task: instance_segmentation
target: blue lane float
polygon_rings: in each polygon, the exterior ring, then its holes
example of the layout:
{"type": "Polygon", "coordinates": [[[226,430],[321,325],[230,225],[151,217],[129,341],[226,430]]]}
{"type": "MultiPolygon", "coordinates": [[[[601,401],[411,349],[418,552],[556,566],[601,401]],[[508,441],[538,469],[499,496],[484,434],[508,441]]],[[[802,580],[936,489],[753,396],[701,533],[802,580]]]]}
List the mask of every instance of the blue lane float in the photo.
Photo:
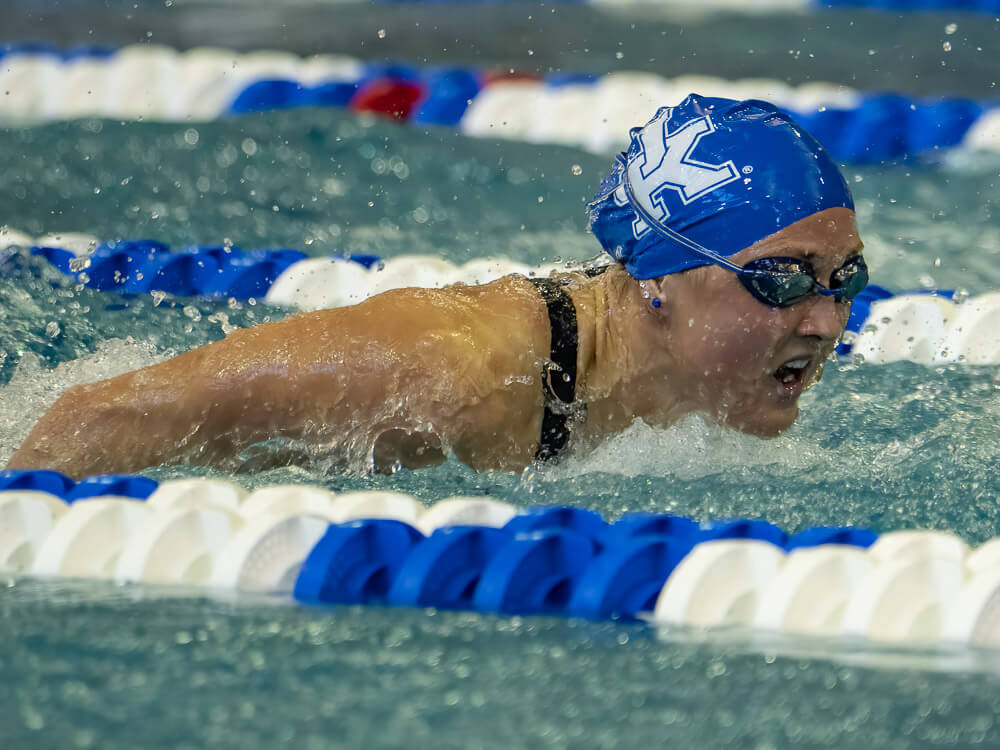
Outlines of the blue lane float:
{"type": "MultiPolygon", "coordinates": [[[[292,265],[309,257],[301,251],[288,249],[260,250],[244,250],[238,247],[211,245],[186,247],[179,251],[171,251],[168,245],[152,240],[123,240],[99,244],[90,255],[79,257],[68,249],[48,246],[32,246],[29,253],[45,258],[63,273],[75,277],[78,282],[90,288],[102,291],[116,291],[127,294],[141,294],[159,291],[182,297],[220,297],[241,300],[264,297],[276,279],[292,265]]],[[[367,269],[379,260],[376,256],[360,254],[330,256],[331,260],[351,261],[367,269]]]]}
{"type": "MultiPolygon", "coordinates": [[[[29,247],[31,254],[45,259],[63,273],[91,289],[136,295],[160,292],[177,297],[214,299],[265,300],[276,280],[299,263],[310,263],[320,260],[295,249],[245,250],[238,247],[216,245],[190,246],[175,252],[166,244],[153,240],[119,240],[96,245],[91,255],[79,255],[69,249],[47,245],[29,247]]],[[[852,337],[858,335],[869,321],[873,304],[899,296],[932,295],[951,300],[956,292],[950,290],[910,290],[897,293],[871,283],[854,301],[846,329],[850,333],[837,347],[838,355],[847,356],[852,352],[852,337]]],[[[378,264],[395,262],[370,255],[345,253],[325,257],[330,262],[348,262],[361,269],[371,269],[378,264]]],[[[544,523],[569,528],[583,519],[556,521],[550,519],[544,523]]],[[[527,524],[528,520],[520,519],[517,524],[527,524]]]]}
{"type": "Polygon", "coordinates": [[[423,536],[420,532],[407,524],[397,521],[380,519],[330,526],[325,534],[309,553],[295,582],[294,595],[299,601],[321,603],[361,604],[384,603],[392,583],[396,578],[400,568],[423,536]]]}
{"type": "Polygon", "coordinates": [[[484,569],[476,588],[473,605],[479,611],[513,614],[559,614],[565,612],[571,596],[584,572],[588,569],[597,552],[594,539],[584,534],[565,529],[551,529],[528,534],[516,534],[494,557],[484,569]]]}

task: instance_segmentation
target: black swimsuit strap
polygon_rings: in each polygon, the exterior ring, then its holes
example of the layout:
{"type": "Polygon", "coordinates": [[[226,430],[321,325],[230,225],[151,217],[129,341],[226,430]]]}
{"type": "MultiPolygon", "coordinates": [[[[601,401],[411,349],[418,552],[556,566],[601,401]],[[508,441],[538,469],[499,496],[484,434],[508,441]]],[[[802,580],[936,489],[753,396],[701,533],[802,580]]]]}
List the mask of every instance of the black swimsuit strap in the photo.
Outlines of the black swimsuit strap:
{"type": "MultiPolygon", "coordinates": [[[[536,460],[548,460],[558,455],[567,445],[572,427],[569,423],[571,416],[576,416],[567,407],[575,401],[576,367],[578,339],[576,311],[571,298],[560,283],[549,279],[531,278],[531,282],[535,285],[546,304],[551,329],[550,360],[542,368],[542,381],[545,404],[539,445],[535,456],[536,460]]],[[[578,412],[582,405],[577,405],[578,412]]]]}

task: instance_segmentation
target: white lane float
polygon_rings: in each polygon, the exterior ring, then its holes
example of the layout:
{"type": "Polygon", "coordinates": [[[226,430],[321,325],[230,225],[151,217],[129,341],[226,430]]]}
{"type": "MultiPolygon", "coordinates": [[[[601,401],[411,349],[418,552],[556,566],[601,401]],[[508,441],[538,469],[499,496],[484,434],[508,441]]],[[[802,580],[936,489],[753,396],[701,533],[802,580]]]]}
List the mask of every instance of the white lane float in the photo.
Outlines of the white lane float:
{"type": "Polygon", "coordinates": [[[338,517],[335,508],[335,494],[323,488],[306,485],[275,485],[256,490],[249,495],[240,506],[240,514],[249,519],[265,514],[276,515],[289,515],[293,514],[312,515],[326,519],[330,522],[338,522],[338,517]]]}
{"type": "Polygon", "coordinates": [[[417,527],[425,536],[429,536],[437,529],[451,526],[464,525],[501,528],[520,512],[515,506],[486,497],[472,497],[454,496],[439,501],[429,508],[418,521],[417,527]]]}
{"type": "Polygon", "coordinates": [[[404,493],[389,491],[360,491],[340,494],[335,498],[333,509],[333,515],[337,523],[344,523],[361,520],[384,519],[398,520],[416,527],[425,509],[415,498],[404,493]]]}
{"type": "Polygon", "coordinates": [[[858,586],[873,571],[874,563],[864,550],[844,545],[824,545],[816,547],[796,549],[789,553],[783,566],[764,588],[758,599],[752,626],[760,629],[804,635],[838,635],[841,631],[841,620],[844,608],[858,586]]]}
{"type": "Polygon", "coordinates": [[[76,501],[60,517],[37,551],[31,570],[32,575],[44,577],[87,578],[109,579],[113,578],[121,551],[132,534],[139,530],[154,511],[143,502],[128,498],[109,496],[103,496],[76,501]]]}
{"type": "Polygon", "coordinates": [[[906,295],[873,302],[871,312],[864,326],[852,345],[852,354],[870,363],[888,363],[902,360],[929,363],[940,357],[949,322],[956,317],[957,311],[953,303],[946,299],[931,295],[906,295]]]}
{"type": "Polygon", "coordinates": [[[208,584],[232,536],[243,524],[243,518],[236,513],[220,506],[198,507],[178,505],[152,514],[126,541],[119,556],[114,576],[117,581],[204,586],[208,584]]]}
{"type": "Polygon", "coordinates": [[[949,601],[947,608],[943,615],[939,636],[942,641],[988,648],[1000,648],[1000,567],[989,567],[981,570],[967,580],[949,601]]]}
{"type": "Polygon", "coordinates": [[[962,564],[969,552],[968,547],[964,540],[950,532],[931,530],[900,530],[881,534],[878,538],[868,549],[868,554],[876,563],[925,558],[933,558],[949,560],[962,564]]]}
{"type": "Polygon", "coordinates": [[[703,542],[695,546],[681,561],[670,575],[658,597],[652,618],[656,622],[703,627],[730,625],[747,625],[752,622],[757,608],[758,598],[783,565],[786,555],[783,549],[764,541],[740,539],[723,539],[703,542]]]}
{"type": "Polygon", "coordinates": [[[840,634],[867,638],[874,641],[893,643],[933,643],[941,639],[945,616],[955,596],[965,581],[963,562],[952,557],[904,556],[879,564],[855,589],[844,609],[840,634]]]}
{"type": "Polygon", "coordinates": [[[170,480],[162,482],[147,499],[147,504],[152,508],[159,511],[193,508],[219,508],[238,513],[247,494],[246,490],[234,483],[216,479],[196,479],[170,480]]]}
{"type": "Polygon", "coordinates": [[[52,531],[56,522],[68,509],[67,502],[47,492],[18,490],[0,491],[0,570],[12,573],[22,573],[31,569],[39,548],[52,531]]]}
{"type": "Polygon", "coordinates": [[[330,521],[315,515],[263,513],[252,517],[232,535],[216,561],[209,583],[211,587],[241,591],[273,593],[290,593],[306,556],[330,526],[330,521]]]}

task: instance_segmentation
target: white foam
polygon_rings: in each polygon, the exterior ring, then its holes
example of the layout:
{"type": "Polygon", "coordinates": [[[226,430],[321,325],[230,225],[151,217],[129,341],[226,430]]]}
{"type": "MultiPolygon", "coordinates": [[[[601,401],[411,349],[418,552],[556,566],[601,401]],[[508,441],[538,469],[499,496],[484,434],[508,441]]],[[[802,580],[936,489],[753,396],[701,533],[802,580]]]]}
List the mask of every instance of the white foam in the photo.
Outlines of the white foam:
{"type": "Polygon", "coordinates": [[[627,430],[604,441],[592,452],[574,456],[541,474],[541,478],[559,481],[585,473],[598,472],[634,477],[639,475],[670,476],[683,480],[694,479],[747,466],[763,466],[777,464],[796,470],[819,468],[836,462],[843,463],[844,457],[825,450],[803,439],[786,435],[776,439],[766,440],[706,422],[701,416],[690,416],[667,428],[654,428],[637,419],[627,430]],[[716,457],[726,457],[722,462],[716,457]]]}

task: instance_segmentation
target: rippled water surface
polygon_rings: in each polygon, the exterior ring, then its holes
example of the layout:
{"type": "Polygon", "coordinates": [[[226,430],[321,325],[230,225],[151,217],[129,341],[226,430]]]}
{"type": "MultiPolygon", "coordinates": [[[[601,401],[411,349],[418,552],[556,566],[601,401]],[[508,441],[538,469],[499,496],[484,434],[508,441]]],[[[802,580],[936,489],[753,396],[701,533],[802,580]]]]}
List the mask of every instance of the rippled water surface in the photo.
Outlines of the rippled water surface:
{"type": "MultiPolygon", "coordinates": [[[[20,580],[0,589],[0,747],[499,747],[874,747],[1000,746],[1000,680],[996,653],[884,651],[841,641],[759,641],[748,632],[705,634],[559,620],[372,608],[304,608],[285,600],[207,598],[200,592],[20,580]]],[[[150,237],[176,245],[232,241],[244,247],[297,247],[315,255],[345,250],[383,255],[430,253],[457,262],[493,254],[532,263],[591,256],[598,248],[586,231],[583,210],[611,159],[565,148],[462,138],[446,130],[408,128],[333,111],[299,111],[176,125],[91,120],[0,130],[0,223],[27,232],[85,231],[106,239],[150,237]]],[[[638,425],[589,454],[525,476],[473,472],[456,463],[386,477],[318,475],[295,467],[236,475],[248,487],[289,481],[321,483],[332,489],[395,488],[429,503],[451,494],[488,494],[522,505],[559,503],[594,508],[610,519],[631,510],[665,510],[698,518],[764,517],[791,531],[818,524],[857,524],[881,531],[915,527],[948,528],[975,544],[1000,534],[1000,483],[994,470],[1000,441],[1000,372],[994,367],[868,366],[831,362],[822,383],[804,397],[801,421],[782,438],[766,442],[689,420],[666,431],[638,425]]],[[[0,261],[0,463],[63,388],[147,364],[222,336],[223,327],[277,319],[287,312],[259,305],[130,297],[77,289],[39,259],[19,254],[0,261]]],[[[998,159],[983,155],[960,155],[923,162],[848,168],[874,281],[896,290],[934,286],[980,293],[1000,289],[1000,225],[996,216],[998,159]]],[[[149,474],[160,479],[206,473],[196,468],[151,467],[149,474]]]]}

